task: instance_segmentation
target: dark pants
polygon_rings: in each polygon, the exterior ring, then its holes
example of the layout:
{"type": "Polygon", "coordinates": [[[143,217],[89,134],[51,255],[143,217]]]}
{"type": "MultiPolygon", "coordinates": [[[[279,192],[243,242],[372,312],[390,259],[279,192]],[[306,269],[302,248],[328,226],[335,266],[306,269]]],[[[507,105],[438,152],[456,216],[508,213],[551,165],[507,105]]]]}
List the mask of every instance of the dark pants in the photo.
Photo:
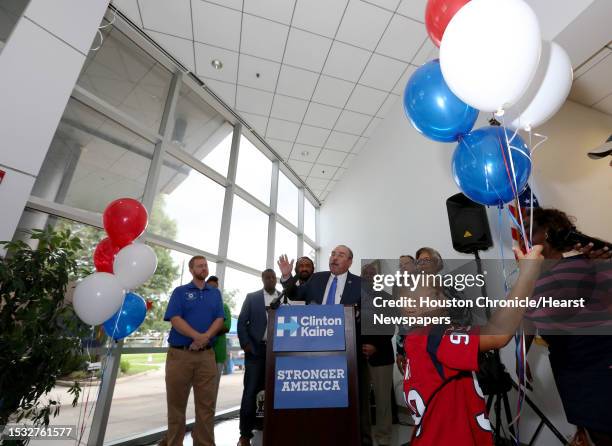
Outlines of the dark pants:
{"type": "Polygon", "coordinates": [[[258,393],[265,388],[265,375],[266,355],[265,344],[260,344],[259,350],[257,355],[245,353],[245,371],[243,383],[243,392],[240,410],[240,437],[252,438],[256,419],[256,398],[258,393]]]}

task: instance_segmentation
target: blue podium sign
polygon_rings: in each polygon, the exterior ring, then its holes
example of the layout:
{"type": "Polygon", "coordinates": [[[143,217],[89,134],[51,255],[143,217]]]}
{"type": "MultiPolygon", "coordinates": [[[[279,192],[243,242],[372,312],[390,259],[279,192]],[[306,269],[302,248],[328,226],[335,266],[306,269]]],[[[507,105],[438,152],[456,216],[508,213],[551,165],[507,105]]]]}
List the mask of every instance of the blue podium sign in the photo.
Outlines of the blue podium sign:
{"type": "Polygon", "coordinates": [[[274,397],[274,409],[325,408],[339,408],[348,407],[348,394],[347,361],[345,354],[325,356],[280,356],[276,358],[274,397]]]}
{"type": "Polygon", "coordinates": [[[275,328],[273,343],[275,352],[288,351],[300,352],[305,351],[336,351],[345,350],[345,332],[344,305],[307,305],[305,306],[281,306],[275,313],[275,328]]]}

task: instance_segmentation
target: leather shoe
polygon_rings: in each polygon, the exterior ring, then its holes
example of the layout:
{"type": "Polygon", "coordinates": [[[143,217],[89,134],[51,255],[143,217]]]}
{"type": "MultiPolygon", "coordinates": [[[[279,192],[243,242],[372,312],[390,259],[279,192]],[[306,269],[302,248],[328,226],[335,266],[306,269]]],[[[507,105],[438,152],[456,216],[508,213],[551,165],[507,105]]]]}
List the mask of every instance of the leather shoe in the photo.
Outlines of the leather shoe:
{"type": "Polygon", "coordinates": [[[244,437],[240,437],[238,442],[237,445],[238,446],[251,446],[251,442],[250,438],[244,437]]]}

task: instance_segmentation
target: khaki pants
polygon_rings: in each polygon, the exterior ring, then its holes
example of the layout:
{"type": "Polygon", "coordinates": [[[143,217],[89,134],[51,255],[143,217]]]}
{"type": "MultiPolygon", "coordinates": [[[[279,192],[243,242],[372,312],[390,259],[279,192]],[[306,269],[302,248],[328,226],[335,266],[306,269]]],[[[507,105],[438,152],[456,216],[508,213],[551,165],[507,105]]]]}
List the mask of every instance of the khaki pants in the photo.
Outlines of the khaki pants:
{"type": "Polygon", "coordinates": [[[370,378],[371,382],[373,386],[376,405],[376,424],[373,429],[374,437],[377,441],[379,445],[390,445],[392,433],[392,413],[391,400],[392,388],[393,370],[394,364],[378,366],[368,365],[370,378]]]}
{"type": "Polygon", "coordinates": [[[194,446],[214,446],[214,423],[217,370],[214,353],[212,349],[201,351],[192,351],[169,348],[166,363],[166,385],[168,416],[168,431],[166,437],[160,444],[170,446],[182,446],[185,432],[186,414],[186,407],[192,385],[194,390],[195,410],[196,420],[192,434],[194,446]]]}

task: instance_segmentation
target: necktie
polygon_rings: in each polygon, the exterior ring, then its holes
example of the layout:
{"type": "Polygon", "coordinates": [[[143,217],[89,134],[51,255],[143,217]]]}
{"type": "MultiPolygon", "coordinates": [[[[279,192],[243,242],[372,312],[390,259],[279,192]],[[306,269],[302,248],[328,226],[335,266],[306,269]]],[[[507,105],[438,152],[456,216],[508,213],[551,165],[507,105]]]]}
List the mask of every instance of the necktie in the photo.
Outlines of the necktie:
{"type": "Polygon", "coordinates": [[[325,304],[327,305],[331,305],[335,304],[335,298],[337,286],[337,276],[334,276],[330,287],[329,290],[325,304]]]}

